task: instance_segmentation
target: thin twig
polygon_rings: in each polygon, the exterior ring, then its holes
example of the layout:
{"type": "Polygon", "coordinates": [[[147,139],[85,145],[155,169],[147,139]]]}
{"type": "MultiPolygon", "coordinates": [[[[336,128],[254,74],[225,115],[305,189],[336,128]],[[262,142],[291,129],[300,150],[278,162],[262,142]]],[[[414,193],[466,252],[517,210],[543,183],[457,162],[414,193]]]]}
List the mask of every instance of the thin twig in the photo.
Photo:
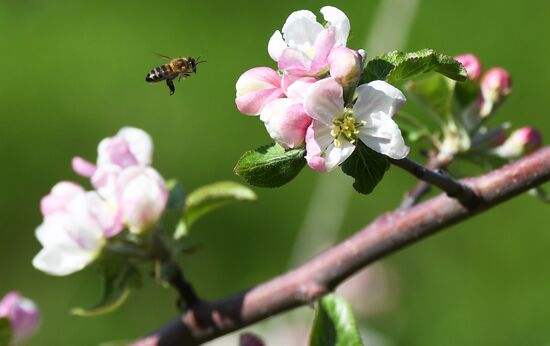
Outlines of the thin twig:
{"type": "Polygon", "coordinates": [[[469,208],[474,208],[478,200],[473,192],[470,188],[441,171],[436,171],[429,169],[413,160],[407,158],[398,160],[394,159],[390,159],[391,163],[403,169],[412,174],[419,179],[435,186],[446,192],[448,196],[458,199],[463,205],[469,208]]]}
{"type": "Polygon", "coordinates": [[[181,345],[194,346],[224,335],[274,315],[311,302],[335,288],[340,283],[365,266],[387,255],[414,243],[456,223],[460,222],[545,182],[550,180],[550,147],[547,147],[516,162],[482,176],[461,181],[472,189],[480,197],[480,202],[474,210],[467,209],[454,199],[442,194],[407,210],[400,210],[380,216],[369,225],[348,239],[324,252],[298,268],[261,284],[251,289],[215,302],[200,304],[188,310],[179,318],[171,322],[135,344],[142,346],[164,346],[181,345]]]}
{"type": "MultiPolygon", "coordinates": [[[[399,207],[400,210],[405,210],[419,203],[420,200],[430,192],[431,188],[430,184],[426,183],[425,181],[419,180],[415,186],[409,191],[405,195],[399,207]]],[[[426,164],[426,168],[434,170],[445,169],[446,165],[441,161],[437,159],[437,155],[430,153],[428,163],[426,164]]]]}

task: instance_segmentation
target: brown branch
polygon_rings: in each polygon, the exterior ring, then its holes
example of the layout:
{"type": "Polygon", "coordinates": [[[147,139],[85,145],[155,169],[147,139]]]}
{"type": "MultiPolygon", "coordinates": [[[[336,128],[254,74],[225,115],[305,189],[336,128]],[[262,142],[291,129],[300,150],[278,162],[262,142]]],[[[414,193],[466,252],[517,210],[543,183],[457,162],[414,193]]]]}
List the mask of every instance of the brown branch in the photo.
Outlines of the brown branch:
{"type": "Polygon", "coordinates": [[[311,302],[334,289],[337,285],[363,267],[383,257],[430,235],[451,225],[469,218],[475,214],[484,211],[529,189],[550,180],[550,147],[546,147],[527,157],[480,177],[462,180],[462,182],[470,187],[481,201],[474,210],[468,210],[454,199],[442,194],[412,208],[384,214],[350,238],[324,252],[298,268],[241,293],[210,303],[202,303],[187,311],[180,317],[135,344],[137,345],[165,346],[170,345],[197,345],[220,336],[252,324],[268,317],[311,302]]]}

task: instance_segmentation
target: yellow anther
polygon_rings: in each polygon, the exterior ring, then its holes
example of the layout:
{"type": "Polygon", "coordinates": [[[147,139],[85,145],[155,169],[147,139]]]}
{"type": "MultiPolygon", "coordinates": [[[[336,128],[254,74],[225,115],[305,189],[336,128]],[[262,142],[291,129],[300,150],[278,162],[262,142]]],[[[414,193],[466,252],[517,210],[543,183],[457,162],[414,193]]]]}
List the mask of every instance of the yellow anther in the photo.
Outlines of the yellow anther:
{"type": "Polygon", "coordinates": [[[357,122],[355,118],[351,109],[345,107],[343,114],[339,117],[333,119],[333,123],[334,127],[330,131],[331,136],[334,137],[334,145],[339,148],[342,144],[342,137],[353,145],[357,141],[357,136],[360,132],[359,128],[365,125],[368,123],[364,120],[357,122]]]}

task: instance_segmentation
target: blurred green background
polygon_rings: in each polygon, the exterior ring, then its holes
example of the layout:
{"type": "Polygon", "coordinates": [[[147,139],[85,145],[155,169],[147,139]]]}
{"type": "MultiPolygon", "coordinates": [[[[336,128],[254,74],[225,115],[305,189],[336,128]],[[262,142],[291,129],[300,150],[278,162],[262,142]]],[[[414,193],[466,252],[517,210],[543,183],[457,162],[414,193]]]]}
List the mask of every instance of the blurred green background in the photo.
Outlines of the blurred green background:
{"type": "MultiPolygon", "coordinates": [[[[259,119],[240,115],[234,105],[235,83],[240,74],[252,66],[274,66],[267,53],[267,42],[274,30],[280,28],[290,12],[304,8],[317,12],[323,5],[334,5],[345,11],[352,22],[353,37],[349,47],[363,48],[380,1],[191,1],[137,1],[0,0],[1,81],[0,86],[0,156],[3,162],[0,172],[0,295],[16,288],[39,303],[44,318],[41,330],[29,345],[94,345],[106,341],[140,336],[176,316],[173,293],[148,282],[121,309],[110,315],[87,319],[68,315],[70,307],[92,304],[99,294],[98,278],[93,269],[64,278],[50,277],[32,268],[31,259],[40,249],[33,232],[40,222],[39,201],[58,180],[74,180],[86,184],[71,171],[70,160],[75,154],[94,160],[98,141],[127,125],[143,128],[155,138],[155,167],[167,178],[178,177],[187,191],[210,182],[229,179],[240,181],[231,171],[242,152],[270,141],[259,119]],[[150,85],[144,82],[145,73],[162,62],[151,53],[202,56],[208,60],[192,78],[176,84],[176,94],[170,98],[165,84],[150,85]]],[[[523,196],[390,257],[386,262],[398,277],[400,297],[395,307],[364,322],[393,345],[550,345],[550,253],[549,206],[527,196],[523,196]]],[[[550,133],[548,86],[550,82],[550,71],[547,67],[550,1],[459,1],[419,0],[404,49],[432,48],[454,55],[474,51],[486,67],[505,66],[514,78],[514,92],[498,116],[517,125],[536,125],[545,135],[550,133]]],[[[198,253],[181,259],[186,272],[204,298],[215,299],[236,292],[285,271],[312,195],[316,192],[319,175],[306,169],[295,181],[277,190],[257,189],[258,203],[232,206],[197,224],[189,241],[202,246],[198,253]]],[[[415,181],[394,168],[371,196],[349,195],[345,202],[321,201],[329,214],[345,208],[337,238],[344,238],[399,203],[404,191],[415,181]]],[[[335,172],[332,178],[337,190],[351,190],[351,181],[335,172]]],[[[395,26],[400,26],[401,11],[409,11],[409,6],[395,6],[395,26]]],[[[387,19],[388,35],[392,35],[392,16],[387,19]]]]}

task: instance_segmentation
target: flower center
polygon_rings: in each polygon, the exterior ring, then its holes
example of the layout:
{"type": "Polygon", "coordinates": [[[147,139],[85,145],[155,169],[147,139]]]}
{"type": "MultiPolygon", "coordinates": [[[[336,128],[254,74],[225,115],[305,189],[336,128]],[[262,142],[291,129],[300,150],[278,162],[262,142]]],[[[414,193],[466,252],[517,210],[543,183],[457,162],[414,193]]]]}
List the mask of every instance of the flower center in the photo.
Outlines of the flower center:
{"type": "Polygon", "coordinates": [[[357,122],[353,114],[352,109],[346,108],[345,107],[342,118],[333,118],[333,127],[330,133],[333,138],[334,136],[334,145],[337,147],[341,147],[342,143],[342,138],[354,145],[357,140],[357,136],[360,132],[359,130],[362,126],[366,125],[366,121],[357,122]]]}

